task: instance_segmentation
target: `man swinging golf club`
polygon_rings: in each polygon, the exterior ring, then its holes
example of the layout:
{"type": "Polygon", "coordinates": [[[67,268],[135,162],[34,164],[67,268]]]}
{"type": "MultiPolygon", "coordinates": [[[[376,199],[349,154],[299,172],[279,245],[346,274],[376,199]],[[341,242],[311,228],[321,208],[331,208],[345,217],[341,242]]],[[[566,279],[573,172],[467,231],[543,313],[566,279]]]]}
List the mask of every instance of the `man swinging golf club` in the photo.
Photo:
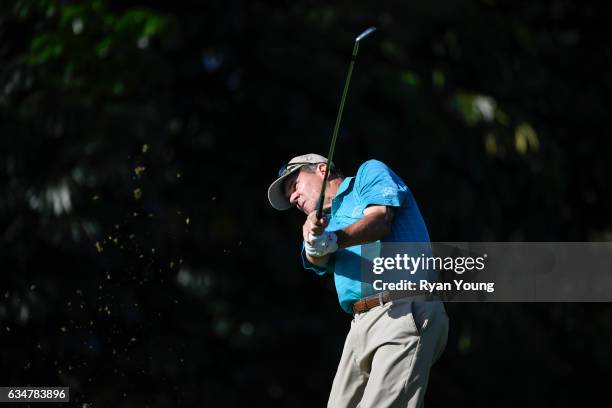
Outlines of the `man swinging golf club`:
{"type": "Polygon", "coordinates": [[[422,407],[430,369],[445,347],[448,328],[448,320],[442,303],[437,301],[416,301],[408,297],[395,299],[387,292],[363,298],[360,268],[361,244],[378,241],[395,242],[429,242],[428,232],[412,194],[400,178],[381,161],[368,160],[360,166],[355,177],[344,177],[326,158],[316,154],[306,154],[292,159],[282,168],[278,179],[272,183],[267,194],[274,209],[283,210],[295,207],[307,214],[303,229],[304,246],[302,252],[303,266],[320,275],[333,273],[340,304],[345,311],[354,315],[328,401],[328,407],[422,407]],[[330,175],[323,203],[323,217],[318,219],[316,210],[320,191],[328,165],[330,175]]]}
{"type": "Polygon", "coordinates": [[[361,245],[373,242],[429,242],[428,232],[415,200],[405,183],[385,164],[376,160],[369,160],[362,164],[354,177],[346,177],[333,165],[332,158],[343,108],[359,42],[375,29],[370,28],[356,38],[328,158],[315,154],[308,154],[295,157],[282,167],[277,178],[269,187],[268,196],[271,205],[279,211],[295,207],[308,215],[302,229],[304,242],[302,250],[302,266],[320,275],[333,274],[340,304],[343,310],[354,315],[328,401],[328,407],[347,408],[419,407],[423,405],[430,369],[445,348],[448,330],[448,318],[440,301],[420,301],[413,297],[401,297],[385,291],[366,297],[360,271],[361,245]]]}

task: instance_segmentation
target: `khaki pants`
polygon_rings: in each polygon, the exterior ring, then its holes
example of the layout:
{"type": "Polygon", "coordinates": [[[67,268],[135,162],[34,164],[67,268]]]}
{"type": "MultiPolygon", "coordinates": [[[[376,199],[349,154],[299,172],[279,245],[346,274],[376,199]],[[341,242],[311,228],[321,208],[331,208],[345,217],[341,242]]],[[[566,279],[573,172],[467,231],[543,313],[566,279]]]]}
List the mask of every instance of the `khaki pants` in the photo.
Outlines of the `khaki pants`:
{"type": "Polygon", "coordinates": [[[422,407],[431,367],[445,349],[448,332],[448,320],[443,303],[436,301],[417,301],[409,299],[399,299],[374,308],[366,312],[354,315],[328,401],[328,408],[359,408],[422,407]]]}

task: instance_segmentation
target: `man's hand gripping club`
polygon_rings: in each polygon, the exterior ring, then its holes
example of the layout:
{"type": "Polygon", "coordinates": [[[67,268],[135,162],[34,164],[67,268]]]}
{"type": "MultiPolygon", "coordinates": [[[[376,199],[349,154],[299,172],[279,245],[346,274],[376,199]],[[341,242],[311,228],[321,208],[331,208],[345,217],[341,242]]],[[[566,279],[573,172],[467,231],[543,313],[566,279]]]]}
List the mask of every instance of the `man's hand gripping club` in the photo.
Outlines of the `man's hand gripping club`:
{"type": "Polygon", "coordinates": [[[303,227],[303,235],[306,254],[316,258],[322,258],[338,250],[337,235],[333,232],[324,231],[328,223],[327,217],[317,218],[317,211],[313,211],[308,215],[303,227]]]}

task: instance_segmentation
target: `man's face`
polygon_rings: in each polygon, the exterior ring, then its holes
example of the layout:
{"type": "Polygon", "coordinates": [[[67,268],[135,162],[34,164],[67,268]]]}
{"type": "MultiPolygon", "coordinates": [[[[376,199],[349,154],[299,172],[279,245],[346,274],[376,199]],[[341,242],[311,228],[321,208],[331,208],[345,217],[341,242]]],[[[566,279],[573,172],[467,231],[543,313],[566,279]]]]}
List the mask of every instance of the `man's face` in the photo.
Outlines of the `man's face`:
{"type": "Polygon", "coordinates": [[[307,172],[301,169],[288,177],[284,186],[285,195],[293,206],[307,214],[309,214],[316,209],[318,202],[324,176],[324,165],[317,168],[314,173],[307,172]]]}

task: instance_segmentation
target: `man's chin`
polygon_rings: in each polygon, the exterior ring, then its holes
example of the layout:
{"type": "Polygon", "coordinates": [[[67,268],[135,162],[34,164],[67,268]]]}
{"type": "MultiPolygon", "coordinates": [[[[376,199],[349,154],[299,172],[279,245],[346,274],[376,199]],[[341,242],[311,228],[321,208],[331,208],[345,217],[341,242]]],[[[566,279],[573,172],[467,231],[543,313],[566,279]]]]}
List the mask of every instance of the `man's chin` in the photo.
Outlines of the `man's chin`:
{"type": "Polygon", "coordinates": [[[313,212],[316,211],[316,207],[315,206],[311,206],[313,207],[306,205],[308,206],[303,207],[302,210],[306,215],[308,215],[313,212]]]}

